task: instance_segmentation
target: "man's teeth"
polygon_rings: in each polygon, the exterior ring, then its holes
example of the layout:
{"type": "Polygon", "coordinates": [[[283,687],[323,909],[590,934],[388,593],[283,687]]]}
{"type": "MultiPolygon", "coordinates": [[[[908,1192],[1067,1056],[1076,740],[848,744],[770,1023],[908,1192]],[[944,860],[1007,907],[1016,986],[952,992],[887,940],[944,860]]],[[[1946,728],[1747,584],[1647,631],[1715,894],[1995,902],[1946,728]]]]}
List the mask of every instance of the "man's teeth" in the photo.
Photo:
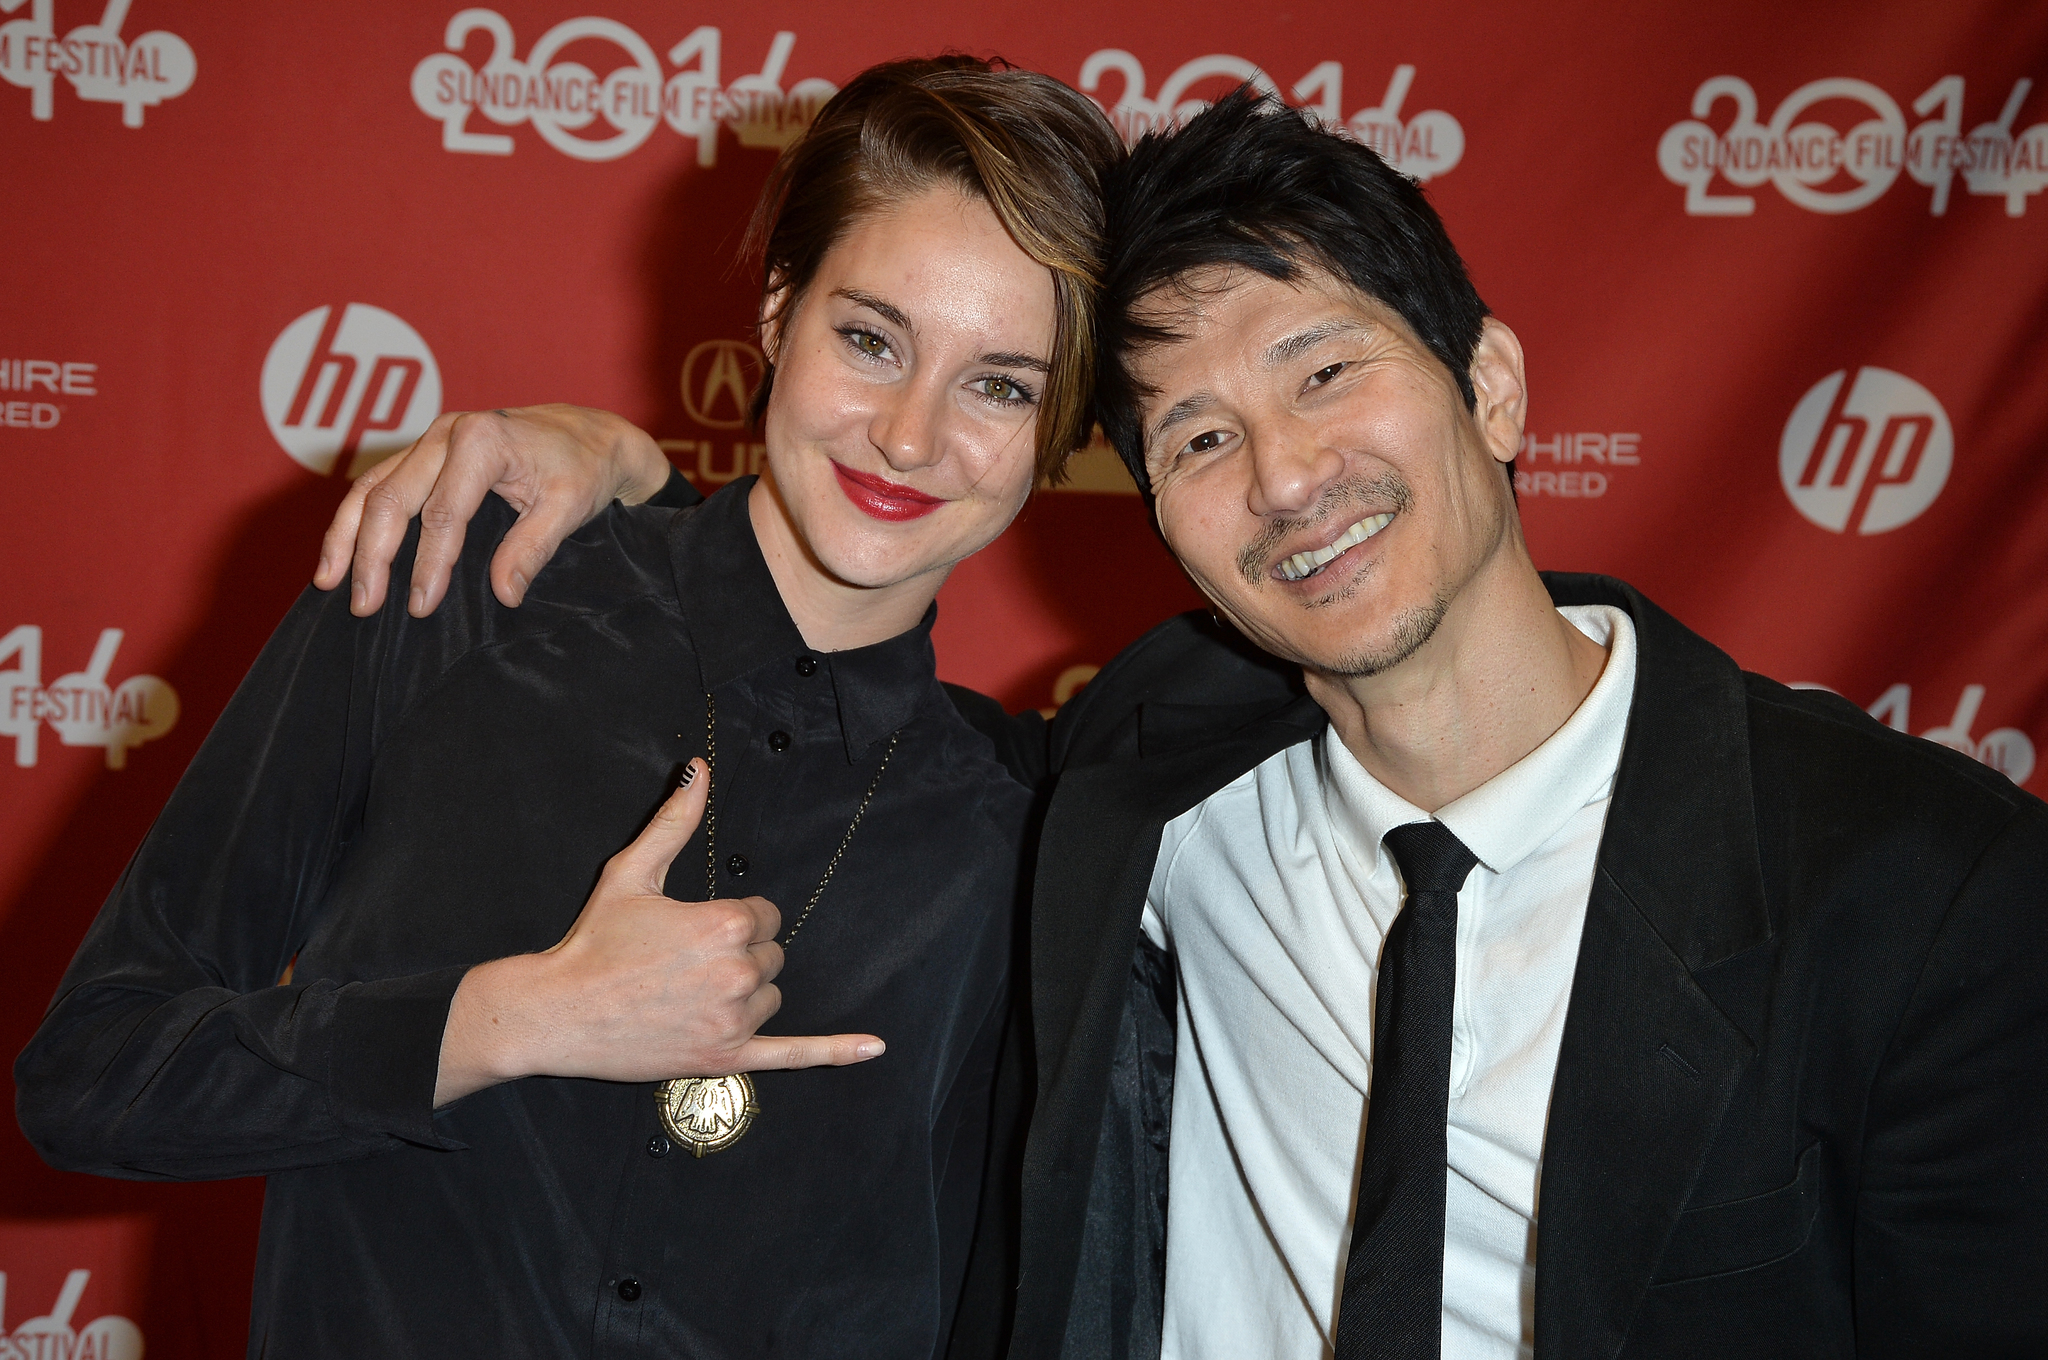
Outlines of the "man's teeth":
{"type": "Polygon", "coordinates": [[[1297,581],[1309,578],[1350,548],[1375,535],[1393,521],[1393,512],[1371,516],[1358,522],[1327,547],[1314,551],[1295,554],[1282,562],[1278,570],[1284,580],[1297,581]]]}

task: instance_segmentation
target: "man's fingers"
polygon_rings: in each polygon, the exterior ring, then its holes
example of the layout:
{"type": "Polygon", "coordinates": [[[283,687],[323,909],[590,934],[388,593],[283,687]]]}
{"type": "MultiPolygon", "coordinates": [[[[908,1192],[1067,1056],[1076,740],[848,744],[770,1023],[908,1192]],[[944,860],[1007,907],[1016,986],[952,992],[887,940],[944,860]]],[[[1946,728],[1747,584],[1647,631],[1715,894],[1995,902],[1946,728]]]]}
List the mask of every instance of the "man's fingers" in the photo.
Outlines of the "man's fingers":
{"type": "Polygon", "coordinates": [[[490,574],[494,595],[508,607],[518,607],[532,578],[549,562],[565,539],[588,520],[587,508],[560,497],[541,495],[534,508],[520,517],[493,554],[490,574]]]}
{"type": "Polygon", "coordinates": [[[369,482],[361,505],[360,520],[353,548],[351,611],[358,616],[370,615],[383,605],[392,563],[402,545],[408,524],[428,497],[440,473],[446,455],[448,434],[455,417],[444,414],[403,454],[374,469],[362,479],[369,482]]]}
{"type": "Polygon", "coordinates": [[[407,610],[415,617],[426,617],[442,600],[465,538],[466,526],[480,507],[487,492],[507,481],[513,471],[510,448],[488,414],[463,414],[449,428],[444,459],[428,495],[418,509],[422,528],[411,581],[407,610]]]}
{"type": "Polygon", "coordinates": [[[316,587],[324,591],[332,589],[344,580],[353,555],[365,496],[372,487],[392,470],[398,460],[388,458],[354,480],[325,532],[313,581],[316,587]]]}
{"type": "Polygon", "coordinates": [[[786,1070],[821,1066],[845,1066],[879,1057],[887,1048],[877,1035],[842,1034],[831,1036],[756,1036],[737,1050],[732,1071],[786,1070]]]}
{"type": "Polygon", "coordinates": [[[647,895],[662,895],[669,866],[697,828],[702,816],[709,786],[705,762],[695,758],[687,765],[682,783],[660,806],[641,833],[612,859],[612,870],[623,877],[628,886],[647,895]]]}

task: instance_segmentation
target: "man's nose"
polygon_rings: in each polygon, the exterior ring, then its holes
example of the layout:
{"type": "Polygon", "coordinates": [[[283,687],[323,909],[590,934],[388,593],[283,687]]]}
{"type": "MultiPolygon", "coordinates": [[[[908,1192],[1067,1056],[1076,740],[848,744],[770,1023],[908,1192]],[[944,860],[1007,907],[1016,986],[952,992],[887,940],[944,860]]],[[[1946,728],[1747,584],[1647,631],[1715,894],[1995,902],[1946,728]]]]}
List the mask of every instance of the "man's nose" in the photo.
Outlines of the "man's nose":
{"type": "Polygon", "coordinates": [[[1252,478],[1247,501],[1248,509],[1257,516],[1297,517],[1314,509],[1329,486],[1341,477],[1345,464],[1342,454],[1323,440],[1315,429],[1298,427],[1248,432],[1252,478]]]}
{"type": "Polygon", "coordinates": [[[942,459],[946,420],[943,393],[929,388],[926,384],[911,382],[889,389],[878,403],[869,426],[869,438],[892,469],[901,472],[935,465],[942,459]]]}

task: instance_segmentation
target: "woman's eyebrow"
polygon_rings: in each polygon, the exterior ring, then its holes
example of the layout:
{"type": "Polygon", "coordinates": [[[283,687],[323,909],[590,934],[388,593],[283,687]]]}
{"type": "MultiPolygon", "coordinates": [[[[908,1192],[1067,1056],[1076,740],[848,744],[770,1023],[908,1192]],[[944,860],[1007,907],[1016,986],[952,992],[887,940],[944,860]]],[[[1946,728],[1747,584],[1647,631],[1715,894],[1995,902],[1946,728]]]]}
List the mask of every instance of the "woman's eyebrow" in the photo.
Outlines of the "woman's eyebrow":
{"type": "Polygon", "coordinates": [[[902,311],[883,299],[856,289],[838,288],[831,294],[874,312],[885,320],[915,336],[916,328],[902,311]]]}
{"type": "Polygon", "coordinates": [[[981,364],[998,367],[1020,368],[1049,374],[1049,362],[1029,353],[1002,351],[982,354],[977,361],[981,364]]]}

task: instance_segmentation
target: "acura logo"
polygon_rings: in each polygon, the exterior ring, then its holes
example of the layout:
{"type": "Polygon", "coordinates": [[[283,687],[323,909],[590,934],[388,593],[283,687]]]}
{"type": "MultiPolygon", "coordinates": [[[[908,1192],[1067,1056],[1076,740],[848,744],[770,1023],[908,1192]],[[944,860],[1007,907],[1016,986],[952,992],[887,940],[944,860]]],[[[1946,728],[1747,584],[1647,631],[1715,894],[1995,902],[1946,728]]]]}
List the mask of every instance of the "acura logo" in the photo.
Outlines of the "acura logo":
{"type": "Polygon", "coordinates": [[[765,362],[760,350],[748,341],[716,339],[697,344],[689,353],[682,366],[680,378],[681,397],[689,418],[700,426],[712,429],[736,429],[745,425],[753,397],[765,373],[765,362]]]}

